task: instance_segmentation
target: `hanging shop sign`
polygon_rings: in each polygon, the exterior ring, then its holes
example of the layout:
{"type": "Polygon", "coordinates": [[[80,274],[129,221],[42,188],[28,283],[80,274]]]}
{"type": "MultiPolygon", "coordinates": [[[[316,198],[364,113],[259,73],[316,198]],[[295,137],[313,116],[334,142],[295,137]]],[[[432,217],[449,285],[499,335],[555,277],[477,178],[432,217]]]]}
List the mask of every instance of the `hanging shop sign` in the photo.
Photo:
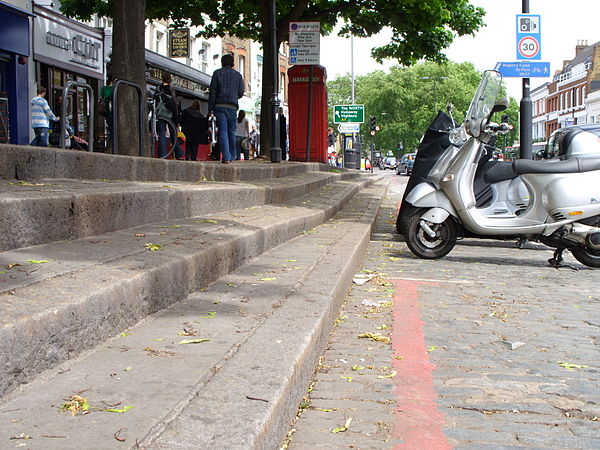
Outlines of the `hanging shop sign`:
{"type": "Polygon", "coordinates": [[[190,28],[181,28],[177,29],[169,30],[169,52],[171,58],[190,58],[190,28]]]}

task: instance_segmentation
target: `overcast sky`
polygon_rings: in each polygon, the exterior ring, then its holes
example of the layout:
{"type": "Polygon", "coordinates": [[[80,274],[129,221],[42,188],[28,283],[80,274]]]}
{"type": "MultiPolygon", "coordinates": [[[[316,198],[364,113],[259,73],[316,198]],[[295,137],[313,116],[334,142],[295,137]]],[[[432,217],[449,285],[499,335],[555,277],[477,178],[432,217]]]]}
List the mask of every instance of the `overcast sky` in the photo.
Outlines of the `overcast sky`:
{"type": "MultiPolygon", "coordinates": [[[[600,0],[530,0],[530,14],[541,14],[541,61],[551,62],[551,73],[562,68],[562,61],[575,57],[575,47],[578,40],[587,40],[590,45],[600,40],[600,0]]],[[[498,61],[510,62],[516,60],[516,14],[521,14],[522,0],[470,0],[471,4],[483,7],[487,13],[484,19],[486,26],[473,37],[463,37],[456,40],[446,53],[450,59],[457,62],[470,61],[480,70],[493,69],[498,61]]],[[[350,40],[330,36],[321,38],[321,64],[326,66],[329,79],[350,72],[350,40]]],[[[370,48],[388,42],[390,34],[384,32],[379,36],[367,39],[354,39],[354,70],[356,75],[365,74],[378,69],[385,70],[395,64],[391,61],[381,65],[370,59],[370,48]]],[[[506,79],[510,95],[519,100],[521,96],[521,80],[516,78],[506,79]]],[[[532,78],[532,88],[550,80],[542,78],[532,78]]]]}

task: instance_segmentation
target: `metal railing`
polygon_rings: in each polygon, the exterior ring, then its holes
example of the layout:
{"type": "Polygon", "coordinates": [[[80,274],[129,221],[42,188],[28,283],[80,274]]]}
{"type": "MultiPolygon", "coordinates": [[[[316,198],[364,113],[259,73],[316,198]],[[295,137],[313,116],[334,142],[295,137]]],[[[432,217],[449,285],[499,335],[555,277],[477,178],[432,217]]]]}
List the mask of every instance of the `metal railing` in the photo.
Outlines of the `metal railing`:
{"type": "Polygon", "coordinates": [[[113,89],[112,110],[112,134],[111,138],[112,142],[112,154],[118,154],[118,138],[116,137],[116,133],[118,125],[118,94],[120,86],[125,85],[135,88],[138,94],[139,137],[139,156],[143,156],[145,143],[144,136],[146,132],[146,125],[144,105],[145,101],[145,97],[144,92],[138,84],[125,80],[117,80],[114,85],[113,89]]]}
{"type": "MultiPolygon", "coordinates": [[[[72,87],[78,87],[86,90],[89,110],[89,124],[88,151],[93,153],[94,139],[94,114],[95,100],[93,91],[90,85],[86,83],[74,81],[68,81],[63,88],[63,99],[67,99],[69,91],[72,87]]],[[[59,144],[61,148],[65,149],[67,122],[66,111],[62,112],[60,120],[60,139],[59,144]]]]}

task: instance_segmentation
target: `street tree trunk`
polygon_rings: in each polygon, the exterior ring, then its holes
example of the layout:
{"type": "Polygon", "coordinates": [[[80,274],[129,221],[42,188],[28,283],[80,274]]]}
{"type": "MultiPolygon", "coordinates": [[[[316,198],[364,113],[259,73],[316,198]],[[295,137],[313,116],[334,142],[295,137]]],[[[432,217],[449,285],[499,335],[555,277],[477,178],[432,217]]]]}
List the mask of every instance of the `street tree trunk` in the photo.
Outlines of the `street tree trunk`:
{"type": "MultiPolygon", "coordinates": [[[[125,80],[138,84],[142,88],[144,105],[146,88],[145,73],[145,20],[146,0],[113,0],[113,37],[111,63],[111,69],[113,78],[125,80]]],[[[120,105],[113,105],[118,108],[119,118],[117,128],[114,132],[114,139],[119,139],[119,153],[123,155],[139,155],[139,137],[138,96],[135,90],[126,86],[121,86],[119,92],[118,100],[120,105]]]]}

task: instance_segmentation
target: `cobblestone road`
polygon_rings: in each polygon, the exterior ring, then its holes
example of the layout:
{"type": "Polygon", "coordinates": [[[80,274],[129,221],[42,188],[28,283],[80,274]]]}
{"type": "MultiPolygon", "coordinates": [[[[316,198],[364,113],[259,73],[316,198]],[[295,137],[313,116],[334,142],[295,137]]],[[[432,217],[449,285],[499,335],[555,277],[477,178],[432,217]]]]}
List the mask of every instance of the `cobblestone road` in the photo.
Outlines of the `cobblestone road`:
{"type": "Polygon", "coordinates": [[[463,448],[492,449],[511,448],[600,449],[600,313],[599,272],[580,265],[568,254],[565,260],[580,270],[550,268],[546,261],[553,253],[539,244],[520,250],[510,242],[464,240],[442,261],[417,260],[395,233],[395,210],[407,178],[390,174],[391,186],[384,201],[362,273],[376,275],[370,282],[352,287],[308,397],[290,434],[289,448],[411,448],[426,449],[463,448]]]}

